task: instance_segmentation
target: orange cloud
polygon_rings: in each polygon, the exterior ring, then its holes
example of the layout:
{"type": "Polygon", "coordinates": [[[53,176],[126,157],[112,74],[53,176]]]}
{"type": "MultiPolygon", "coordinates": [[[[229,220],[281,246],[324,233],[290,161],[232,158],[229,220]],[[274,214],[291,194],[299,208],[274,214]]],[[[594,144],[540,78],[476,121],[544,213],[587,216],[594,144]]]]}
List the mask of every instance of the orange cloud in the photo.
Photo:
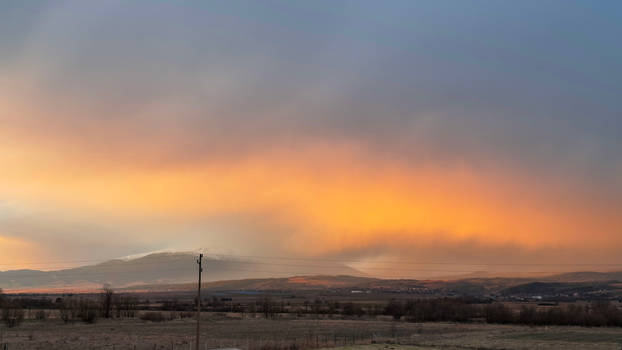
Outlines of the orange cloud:
{"type": "Polygon", "coordinates": [[[209,157],[180,162],[163,162],[144,161],[167,153],[168,143],[154,143],[147,149],[136,150],[127,140],[118,143],[114,131],[102,127],[96,134],[109,139],[97,143],[96,155],[81,135],[73,135],[67,131],[60,133],[51,125],[52,132],[39,123],[33,128],[30,122],[52,112],[37,109],[16,95],[4,91],[0,96],[0,118],[9,122],[0,131],[0,194],[27,207],[47,206],[78,216],[110,220],[149,218],[172,222],[234,214],[260,213],[274,225],[286,228],[288,233],[280,239],[287,248],[311,254],[319,254],[372,246],[377,244],[412,245],[424,241],[463,241],[474,240],[490,245],[517,244],[523,247],[564,246],[608,246],[619,240],[622,224],[617,217],[615,193],[608,195],[540,174],[529,174],[502,164],[495,167],[467,164],[442,166],[432,162],[411,164],[377,155],[373,149],[363,149],[354,142],[331,143],[311,140],[297,143],[295,149],[258,149],[237,154],[220,154],[215,149],[209,157]],[[28,115],[21,123],[15,115],[28,115]]]}
{"type": "Polygon", "coordinates": [[[102,161],[89,162],[87,155],[61,155],[57,149],[46,150],[5,138],[0,157],[5,166],[0,191],[24,202],[42,202],[65,208],[70,212],[96,216],[101,213],[117,218],[152,217],[172,221],[231,214],[264,213],[267,219],[292,230],[282,241],[288,248],[311,254],[318,254],[368,246],[389,241],[397,245],[436,240],[454,241],[476,240],[492,246],[511,243],[526,247],[607,244],[621,228],[611,208],[605,203],[589,201],[578,190],[566,194],[567,188],[538,183],[534,178],[520,177],[498,169],[444,168],[427,165],[406,165],[371,159],[349,145],[308,145],[305,149],[257,152],[248,156],[192,164],[151,167],[138,165],[133,167],[102,161]]]}

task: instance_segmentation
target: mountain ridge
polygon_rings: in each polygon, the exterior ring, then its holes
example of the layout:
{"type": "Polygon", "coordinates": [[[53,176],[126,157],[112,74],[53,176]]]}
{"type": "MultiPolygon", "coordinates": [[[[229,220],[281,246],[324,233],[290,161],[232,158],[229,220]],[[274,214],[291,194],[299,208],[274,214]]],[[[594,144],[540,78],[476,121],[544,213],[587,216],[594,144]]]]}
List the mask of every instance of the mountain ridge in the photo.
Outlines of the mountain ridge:
{"type": "MultiPolygon", "coordinates": [[[[533,291],[564,290],[589,283],[604,285],[619,283],[622,279],[622,271],[605,272],[587,271],[570,272],[536,277],[491,277],[485,271],[455,279],[386,279],[369,276],[346,265],[316,262],[311,265],[298,265],[271,263],[235,258],[221,258],[206,256],[204,260],[204,289],[209,290],[306,290],[337,289],[420,292],[433,290],[448,294],[483,295],[498,293],[509,293],[526,290],[533,291]],[[291,266],[303,267],[305,271],[292,273],[291,266]],[[554,283],[571,284],[567,286],[558,285],[554,283]]],[[[190,290],[196,287],[197,264],[195,252],[157,252],[130,259],[114,259],[96,264],[66,269],[47,271],[28,269],[0,271],[0,287],[7,291],[50,290],[97,290],[107,283],[116,289],[129,291],[136,290],[190,290]]]]}
{"type": "MultiPolygon", "coordinates": [[[[48,271],[32,270],[12,270],[0,272],[0,287],[6,290],[23,289],[61,288],[75,285],[88,286],[95,288],[108,284],[116,288],[140,284],[171,284],[195,281],[197,270],[196,257],[195,253],[177,252],[173,253],[165,252],[159,252],[128,260],[122,259],[113,259],[101,263],[66,269],[48,271]]],[[[283,265],[274,264],[269,270],[260,268],[263,263],[250,260],[236,259],[222,259],[206,256],[204,260],[204,270],[210,272],[203,275],[206,282],[219,280],[242,279],[253,277],[261,278],[278,277],[285,277],[292,274],[283,265]]],[[[338,265],[332,264],[315,264],[304,269],[305,274],[364,275],[361,272],[346,265],[338,265]]]]}

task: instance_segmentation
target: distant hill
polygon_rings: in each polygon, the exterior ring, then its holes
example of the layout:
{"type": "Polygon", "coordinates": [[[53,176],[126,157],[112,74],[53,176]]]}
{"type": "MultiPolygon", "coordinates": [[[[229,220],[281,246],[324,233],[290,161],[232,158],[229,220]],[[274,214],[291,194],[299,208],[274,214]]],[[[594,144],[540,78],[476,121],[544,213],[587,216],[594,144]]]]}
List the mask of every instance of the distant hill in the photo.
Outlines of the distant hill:
{"type": "MultiPolygon", "coordinates": [[[[356,291],[366,291],[398,293],[409,293],[414,295],[459,296],[482,296],[501,295],[508,296],[567,295],[571,296],[575,294],[584,295],[600,291],[610,291],[617,295],[622,293],[622,283],[597,281],[593,282],[568,282],[540,281],[536,279],[520,278],[475,278],[453,281],[401,279],[383,279],[366,277],[346,276],[333,276],[317,275],[315,276],[298,276],[283,278],[249,279],[207,282],[202,285],[203,289],[207,291],[293,291],[342,290],[347,292],[356,291]]],[[[137,286],[125,288],[126,291],[147,291],[151,292],[176,291],[191,291],[196,288],[196,284],[192,283],[184,284],[157,284],[137,286]]],[[[562,278],[557,275],[550,278],[562,278]]]]}
{"type": "MultiPolygon", "coordinates": [[[[622,272],[576,272],[534,277],[493,277],[484,271],[461,279],[447,280],[385,279],[369,277],[346,265],[316,262],[311,265],[271,263],[239,259],[220,259],[207,256],[204,260],[204,289],[215,291],[283,291],[336,289],[352,291],[379,291],[433,295],[469,295],[476,296],[495,295],[576,294],[604,291],[616,291],[622,289],[622,272]],[[298,273],[291,273],[295,267],[298,273]]],[[[194,289],[197,275],[196,253],[156,253],[133,259],[117,259],[98,264],[55,271],[19,270],[0,272],[0,287],[8,291],[46,291],[57,290],[86,291],[100,288],[104,284],[109,284],[116,289],[142,291],[188,291],[194,289]]]]}
{"type": "MultiPolygon", "coordinates": [[[[298,276],[283,278],[249,279],[208,282],[202,284],[202,289],[212,291],[306,291],[334,289],[335,290],[388,292],[422,294],[428,294],[432,292],[442,294],[482,295],[501,290],[511,285],[521,284],[519,282],[511,283],[491,282],[487,280],[444,281],[405,279],[385,279],[344,275],[338,276],[315,275],[313,276],[298,276]]],[[[187,291],[196,289],[196,283],[188,283],[184,284],[158,284],[131,286],[123,289],[129,291],[187,291]]]]}
{"type": "Polygon", "coordinates": [[[584,272],[573,272],[560,274],[547,277],[546,280],[550,281],[563,282],[622,282],[622,271],[612,272],[594,272],[586,271],[584,272]]]}
{"type": "MultiPolygon", "coordinates": [[[[297,276],[282,278],[245,279],[208,282],[202,284],[202,289],[212,291],[283,291],[306,290],[341,289],[364,289],[378,287],[382,285],[387,285],[387,280],[374,278],[350,276],[346,275],[336,276],[317,275],[313,276],[297,276]]],[[[160,291],[176,291],[193,290],[197,287],[195,283],[187,283],[183,284],[157,284],[129,287],[123,289],[127,290],[160,291]]]]}
{"type": "Polygon", "coordinates": [[[449,275],[444,275],[436,276],[429,279],[451,281],[466,280],[475,279],[506,278],[510,279],[525,278],[538,278],[547,277],[551,275],[550,273],[518,272],[502,272],[504,273],[485,271],[476,271],[468,273],[449,275]]]}
{"type": "MultiPolygon", "coordinates": [[[[68,288],[90,289],[99,288],[105,283],[117,288],[137,285],[176,284],[196,281],[197,274],[196,253],[178,253],[156,253],[133,259],[117,259],[93,265],[55,271],[17,270],[0,272],[0,288],[7,290],[50,289],[68,288]]],[[[204,272],[203,277],[206,282],[212,281],[257,278],[266,278],[291,276],[291,267],[275,264],[268,264],[238,259],[220,259],[207,257],[203,259],[204,272]]],[[[301,274],[310,275],[341,275],[362,276],[362,273],[345,265],[337,265],[333,262],[324,266],[319,263],[297,269],[301,274]]]]}
{"type": "Polygon", "coordinates": [[[583,294],[602,291],[618,289],[607,283],[601,282],[532,282],[515,286],[502,290],[500,293],[504,295],[523,295],[527,296],[532,295],[571,295],[575,293],[583,294]]]}

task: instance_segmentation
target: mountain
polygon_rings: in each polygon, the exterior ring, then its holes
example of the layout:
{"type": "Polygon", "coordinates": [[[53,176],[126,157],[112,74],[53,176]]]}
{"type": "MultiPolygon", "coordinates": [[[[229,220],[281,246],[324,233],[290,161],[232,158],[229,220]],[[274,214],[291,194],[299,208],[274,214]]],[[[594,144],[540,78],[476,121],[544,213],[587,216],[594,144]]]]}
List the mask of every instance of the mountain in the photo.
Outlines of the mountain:
{"type": "MultiPolygon", "coordinates": [[[[492,277],[484,272],[465,276],[461,279],[447,280],[383,279],[369,277],[350,267],[330,261],[325,262],[316,261],[311,264],[257,261],[250,259],[231,258],[223,259],[208,256],[203,259],[205,290],[249,291],[256,290],[317,290],[321,289],[366,290],[421,294],[481,296],[495,294],[508,295],[549,294],[582,294],[604,290],[619,290],[622,285],[622,272],[575,272],[539,277],[492,277]]],[[[17,270],[0,272],[0,287],[11,292],[60,291],[64,290],[79,291],[92,291],[107,283],[118,289],[130,290],[171,291],[194,290],[197,276],[196,253],[156,253],[132,259],[116,259],[93,265],[55,271],[17,270]]]]}
{"type": "MultiPolygon", "coordinates": [[[[76,289],[93,289],[98,288],[105,284],[109,284],[115,288],[151,284],[178,284],[196,281],[197,275],[196,253],[156,253],[133,259],[117,259],[93,265],[55,271],[17,270],[0,272],[0,288],[7,290],[76,289]]],[[[296,267],[298,274],[311,275],[325,274],[336,275],[362,275],[362,273],[345,265],[315,263],[308,266],[258,262],[250,260],[234,259],[221,259],[209,257],[205,257],[203,261],[203,280],[207,282],[213,281],[255,278],[266,278],[292,276],[292,268],[296,267]]]]}
{"type": "Polygon", "coordinates": [[[546,280],[550,281],[559,282],[622,282],[622,271],[610,272],[600,272],[584,271],[582,272],[574,272],[566,273],[550,276],[546,280]]]}

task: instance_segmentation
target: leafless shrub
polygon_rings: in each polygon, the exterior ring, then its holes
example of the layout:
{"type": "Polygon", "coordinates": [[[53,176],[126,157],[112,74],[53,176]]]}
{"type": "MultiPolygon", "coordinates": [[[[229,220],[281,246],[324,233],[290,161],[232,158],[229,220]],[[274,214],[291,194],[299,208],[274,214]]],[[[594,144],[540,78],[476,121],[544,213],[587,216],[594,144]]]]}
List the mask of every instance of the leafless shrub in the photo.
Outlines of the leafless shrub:
{"type": "Polygon", "coordinates": [[[2,319],[8,328],[12,328],[20,325],[24,318],[24,311],[20,304],[16,302],[12,301],[4,301],[2,308],[2,319]]]}
{"type": "Polygon", "coordinates": [[[78,299],[70,297],[62,301],[59,307],[59,315],[65,324],[66,323],[74,322],[77,320],[87,323],[96,323],[100,305],[95,301],[84,298],[78,299]]]}
{"type": "Polygon", "coordinates": [[[68,323],[73,322],[77,319],[78,309],[78,301],[75,299],[70,297],[64,299],[60,302],[59,309],[59,315],[61,319],[64,323],[68,323]]]}
{"type": "Polygon", "coordinates": [[[81,299],[78,304],[78,312],[77,316],[85,323],[96,323],[97,319],[98,308],[96,303],[90,300],[85,299],[81,299]]]}
{"type": "Polygon", "coordinates": [[[34,315],[35,319],[41,321],[45,321],[47,320],[49,316],[47,312],[44,310],[37,310],[34,315]]]}
{"type": "Polygon", "coordinates": [[[166,317],[162,312],[158,312],[150,311],[151,312],[146,312],[141,315],[140,318],[141,320],[155,322],[161,322],[165,321],[169,319],[169,317],[166,317]]]}
{"type": "Polygon", "coordinates": [[[125,317],[131,318],[136,317],[137,310],[138,300],[135,296],[129,295],[121,295],[115,294],[113,298],[113,302],[116,313],[116,317],[121,318],[127,318],[125,317]]]}
{"type": "Polygon", "coordinates": [[[185,312],[181,312],[179,313],[179,317],[183,319],[184,318],[192,318],[196,316],[196,312],[186,311],[185,312]]]}

